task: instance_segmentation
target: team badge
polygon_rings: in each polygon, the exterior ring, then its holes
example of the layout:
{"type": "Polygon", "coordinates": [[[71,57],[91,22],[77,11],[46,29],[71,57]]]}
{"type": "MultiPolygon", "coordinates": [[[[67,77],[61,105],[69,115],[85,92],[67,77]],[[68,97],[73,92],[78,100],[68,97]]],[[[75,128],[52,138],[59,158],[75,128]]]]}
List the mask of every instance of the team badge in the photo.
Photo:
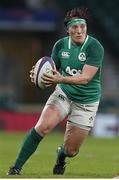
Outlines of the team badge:
{"type": "Polygon", "coordinates": [[[86,59],[86,54],[83,52],[81,52],[78,57],[80,61],[85,61],[86,59]]]}

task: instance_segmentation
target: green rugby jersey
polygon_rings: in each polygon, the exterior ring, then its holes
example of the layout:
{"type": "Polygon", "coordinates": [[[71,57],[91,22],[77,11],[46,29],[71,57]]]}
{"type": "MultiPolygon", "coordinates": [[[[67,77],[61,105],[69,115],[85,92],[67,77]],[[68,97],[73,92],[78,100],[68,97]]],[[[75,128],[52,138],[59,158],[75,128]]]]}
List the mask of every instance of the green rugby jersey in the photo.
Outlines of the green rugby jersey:
{"type": "Polygon", "coordinates": [[[87,37],[82,45],[75,45],[71,43],[71,38],[68,36],[64,38],[63,38],[56,42],[53,48],[52,55],[51,55],[56,65],[57,69],[59,69],[62,75],[65,76],[72,76],[76,74],[77,72],[81,72],[83,67],[85,64],[93,66],[98,67],[98,70],[92,80],[86,84],[75,85],[67,84],[59,84],[64,93],[73,101],[78,102],[82,104],[86,104],[98,101],[100,99],[101,93],[101,84],[100,79],[102,63],[104,54],[104,50],[103,46],[99,43],[99,41],[92,37],[88,35],[87,36],[87,37]]]}

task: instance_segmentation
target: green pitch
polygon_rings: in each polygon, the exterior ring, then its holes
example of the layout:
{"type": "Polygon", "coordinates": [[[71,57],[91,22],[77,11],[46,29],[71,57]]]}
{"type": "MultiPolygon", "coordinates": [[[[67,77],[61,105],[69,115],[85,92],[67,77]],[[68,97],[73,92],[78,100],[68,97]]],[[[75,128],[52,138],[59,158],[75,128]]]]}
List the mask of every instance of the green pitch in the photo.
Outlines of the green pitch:
{"type": "MultiPolygon", "coordinates": [[[[82,146],[80,150],[80,155],[79,155],[72,159],[67,159],[67,162],[68,161],[66,170],[65,175],[61,176],[52,175],[52,169],[54,165],[56,156],[56,149],[63,141],[63,134],[54,132],[50,134],[43,140],[35,153],[28,161],[25,165],[22,171],[22,175],[20,176],[15,176],[15,178],[71,178],[112,178],[119,170],[119,138],[106,139],[94,138],[90,136],[85,142],[82,146]]],[[[12,164],[14,160],[21,141],[24,135],[25,134],[15,133],[2,133],[1,131],[0,136],[0,178],[9,178],[6,174],[8,167],[12,164]]]]}

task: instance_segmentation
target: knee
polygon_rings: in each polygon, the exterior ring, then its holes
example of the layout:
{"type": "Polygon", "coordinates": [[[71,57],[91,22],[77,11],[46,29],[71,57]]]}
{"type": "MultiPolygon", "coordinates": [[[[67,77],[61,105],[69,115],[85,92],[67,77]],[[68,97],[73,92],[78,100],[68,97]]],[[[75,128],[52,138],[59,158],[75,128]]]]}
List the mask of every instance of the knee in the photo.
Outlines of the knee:
{"type": "Polygon", "coordinates": [[[73,157],[77,155],[79,151],[80,150],[74,147],[64,146],[65,154],[66,152],[67,157],[73,157]]]}
{"type": "Polygon", "coordinates": [[[48,134],[51,130],[50,126],[44,126],[40,125],[40,126],[35,127],[36,131],[42,136],[44,137],[44,136],[48,134]]]}

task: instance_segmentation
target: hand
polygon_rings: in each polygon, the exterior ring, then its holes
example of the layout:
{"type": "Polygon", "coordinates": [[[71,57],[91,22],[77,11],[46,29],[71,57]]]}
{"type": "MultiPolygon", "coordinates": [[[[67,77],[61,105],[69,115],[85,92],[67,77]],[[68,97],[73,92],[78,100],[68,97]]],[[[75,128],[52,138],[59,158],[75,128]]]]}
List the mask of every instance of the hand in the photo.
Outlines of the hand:
{"type": "Polygon", "coordinates": [[[41,78],[42,79],[41,82],[46,86],[44,87],[48,87],[52,85],[53,84],[61,83],[63,78],[63,77],[58,71],[54,70],[52,70],[53,74],[54,75],[44,74],[43,75],[41,78]]]}
{"type": "Polygon", "coordinates": [[[32,69],[30,71],[30,78],[32,83],[34,83],[34,70],[35,66],[32,66],[32,69]]]}

